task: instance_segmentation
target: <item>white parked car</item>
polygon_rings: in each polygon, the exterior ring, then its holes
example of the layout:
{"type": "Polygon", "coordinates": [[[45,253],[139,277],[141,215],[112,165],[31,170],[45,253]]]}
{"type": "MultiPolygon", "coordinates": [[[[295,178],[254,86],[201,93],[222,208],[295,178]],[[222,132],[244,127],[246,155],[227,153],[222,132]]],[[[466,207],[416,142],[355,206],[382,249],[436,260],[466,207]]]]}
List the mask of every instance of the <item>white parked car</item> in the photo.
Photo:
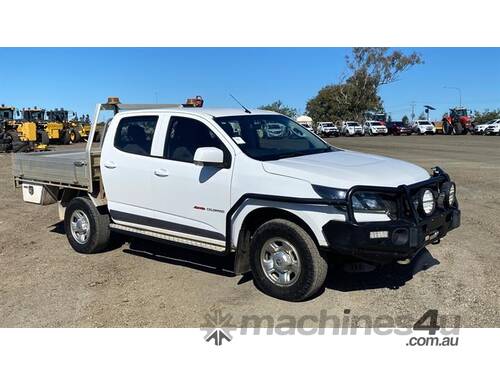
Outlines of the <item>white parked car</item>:
{"type": "Polygon", "coordinates": [[[487,135],[500,135],[500,121],[498,121],[494,123],[489,125],[488,126],[484,131],[484,134],[487,135]]]}
{"type": "Polygon", "coordinates": [[[436,129],[434,125],[434,124],[427,120],[416,120],[413,125],[412,128],[415,133],[419,135],[430,134],[436,134],[436,129]]]}
{"type": "Polygon", "coordinates": [[[388,135],[388,130],[386,126],[382,123],[378,121],[366,121],[364,125],[364,130],[365,134],[368,134],[373,136],[381,134],[385,136],[386,135],[388,135]]]}
{"type": "Polygon", "coordinates": [[[344,121],[342,124],[341,133],[342,135],[347,136],[353,136],[357,135],[364,136],[365,132],[363,126],[357,122],[353,121],[344,121]]]}
{"type": "Polygon", "coordinates": [[[339,130],[336,125],[332,122],[320,122],[317,124],[316,133],[321,137],[338,137],[340,134],[339,130]]]}
{"type": "Polygon", "coordinates": [[[479,124],[474,126],[473,131],[474,134],[484,134],[486,129],[491,125],[500,124],[500,119],[493,119],[484,124],[479,124]]]}
{"type": "Polygon", "coordinates": [[[328,270],[327,253],[343,254],[378,263],[410,259],[427,245],[436,244],[451,230],[460,226],[460,216],[454,184],[443,170],[435,166],[431,174],[421,167],[404,161],[335,148],[287,117],[273,112],[258,110],[188,108],[170,105],[129,105],[112,100],[98,106],[86,150],[14,155],[13,168],[15,185],[22,188],[24,201],[46,205],[56,202],[70,245],[78,252],[88,254],[109,249],[112,232],[200,249],[216,254],[234,256],[234,273],[239,274],[251,271],[256,285],[267,294],[284,300],[299,301],[314,295],[323,286],[328,270]],[[109,111],[115,114],[102,130],[99,143],[94,141],[102,111],[109,111]],[[264,129],[270,124],[279,124],[286,129],[283,137],[266,138],[264,129]]]}

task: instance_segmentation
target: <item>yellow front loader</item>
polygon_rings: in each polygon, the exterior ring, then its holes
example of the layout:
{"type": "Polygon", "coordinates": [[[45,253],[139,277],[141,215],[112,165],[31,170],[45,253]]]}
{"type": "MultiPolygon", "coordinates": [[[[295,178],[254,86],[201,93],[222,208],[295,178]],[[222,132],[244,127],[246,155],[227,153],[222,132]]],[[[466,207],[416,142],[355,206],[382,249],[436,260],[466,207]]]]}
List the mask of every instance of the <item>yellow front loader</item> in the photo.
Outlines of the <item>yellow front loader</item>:
{"type": "MultiPolygon", "coordinates": [[[[45,150],[47,147],[48,141],[47,137],[38,130],[36,119],[40,114],[36,114],[30,119],[15,120],[14,115],[16,112],[15,107],[8,107],[4,105],[0,105],[0,152],[23,152],[37,150],[45,150]]],[[[34,111],[39,112],[39,110],[34,111]]]]}

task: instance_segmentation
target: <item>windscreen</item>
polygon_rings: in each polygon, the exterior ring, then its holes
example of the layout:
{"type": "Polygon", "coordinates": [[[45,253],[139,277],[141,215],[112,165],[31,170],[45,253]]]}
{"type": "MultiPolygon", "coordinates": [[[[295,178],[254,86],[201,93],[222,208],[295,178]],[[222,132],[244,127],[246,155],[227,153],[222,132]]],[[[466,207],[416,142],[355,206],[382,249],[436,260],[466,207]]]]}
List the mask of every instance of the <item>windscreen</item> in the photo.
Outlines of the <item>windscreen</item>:
{"type": "Polygon", "coordinates": [[[233,140],[246,155],[258,160],[275,160],[290,157],[300,156],[333,151],[337,150],[323,141],[301,125],[284,116],[278,115],[246,115],[244,116],[237,116],[219,117],[214,119],[220,126],[233,140]]]}

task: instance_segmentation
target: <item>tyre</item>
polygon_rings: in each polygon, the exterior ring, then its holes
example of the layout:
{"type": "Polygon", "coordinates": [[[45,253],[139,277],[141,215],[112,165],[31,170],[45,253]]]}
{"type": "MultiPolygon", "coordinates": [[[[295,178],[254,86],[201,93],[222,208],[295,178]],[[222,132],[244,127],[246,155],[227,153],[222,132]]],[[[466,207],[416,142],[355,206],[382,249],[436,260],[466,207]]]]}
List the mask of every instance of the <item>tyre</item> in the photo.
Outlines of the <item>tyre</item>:
{"type": "Polygon", "coordinates": [[[62,143],[65,145],[67,145],[71,143],[69,131],[65,131],[61,134],[62,138],[62,143]]]}
{"type": "Polygon", "coordinates": [[[0,152],[6,152],[10,149],[9,148],[10,145],[6,143],[0,143],[0,152]]]}
{"type": "Polygon", "coordinates": [[[48,145],[50,141],[48,134],[46,131],[42,130],[43,131],[39,131],[38,138],[38,139],[41,144],[48,145]]]}
{"type": "Polygon", "coordinates": [[[301,301],[311,296],[321,288],[326,278],[328,266],[326,261],[319,252],[315,243],[306,231],[296,224],[284,219],[274,219],[265,223],[258,228],[252,238],[250,248],[250,262],[255,284],[263,292],[273,297],[289,301],[301,301]]]}
{"type": "Polygon", "coordinates": [[[10,139],[11,144],[12,143],[16,142],[20,142],[20,137],[16,130],[10,130],[8,131],[7,131],[4,137],[10,139]]]}
{"type": "Polygon", "coordinates": [[[91,254],[100,252],[106,249],[110,241],[110,221],[108,213],[101,213],[88,198],[78,197],[70,201],[65,211],[64,226],[68,240],[75,251],[85,254],[91,254]]]}
{"type": "Polygon", "coordinates": [[[29,145],[27,142],[21,141],[13,141],[11,144],[11,151],[15,153],[20,152],[25,152],[29,151],[29,145]]]}
{"type": "Polygon", "coordinates": [[[74,129],[71,129],[68,131],[69,135],[69,139],[71,143],[76,143],[80,141],[81,137],[79,132],[78,131],[74,129]]]}
{"type": "Polygon", "coordinates": [[[444,134],[447,135],[452,135],[453,131],[453,128],[447,121],[444,125],[444,134]]]}

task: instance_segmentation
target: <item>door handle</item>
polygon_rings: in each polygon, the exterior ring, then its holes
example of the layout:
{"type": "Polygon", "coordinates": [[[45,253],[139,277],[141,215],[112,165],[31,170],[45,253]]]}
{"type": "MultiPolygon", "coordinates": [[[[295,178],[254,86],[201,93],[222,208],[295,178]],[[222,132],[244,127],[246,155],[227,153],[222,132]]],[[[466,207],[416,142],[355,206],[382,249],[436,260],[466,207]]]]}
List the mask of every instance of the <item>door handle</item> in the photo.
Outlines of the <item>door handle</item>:
{"type": "Polygon", "coordinates": [[[104,167],[105,167],[109,169],[113,169],[117,167],[117,165],[112,161],[107,161],[104,163],[104,167]]]}
{"type": "Polygon", "coordinates": [[[156,169],[155,171],[154,169],[154,174],[159,177],[165,177],[169,175],[167,170],[163,169],[156,169]]]}

